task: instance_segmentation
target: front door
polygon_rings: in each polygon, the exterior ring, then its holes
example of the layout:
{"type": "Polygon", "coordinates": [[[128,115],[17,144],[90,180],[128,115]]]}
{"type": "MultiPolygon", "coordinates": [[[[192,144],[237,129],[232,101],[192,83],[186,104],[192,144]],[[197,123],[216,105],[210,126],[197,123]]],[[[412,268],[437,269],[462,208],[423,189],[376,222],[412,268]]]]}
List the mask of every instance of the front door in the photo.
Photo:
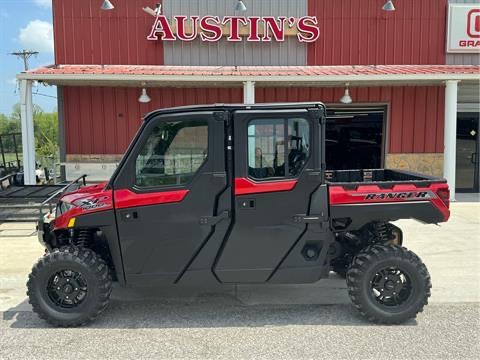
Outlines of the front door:
{"type": "Polygon", "coordinates": [[[157,282],[168,284],[175,283],[181,277],[202,247],[213,233],[210,220],[216,213],[216,202],[219,195],[227,189],[227,180],[225,168],[224,138],[225,126],[221,113],[207,112],[195,112],[186,114],[162,115],[149,121],[144,127],[114,183],[114,197],[119,236],[127,282],[137,284],[157,282]]]}
{"type": "Polygon", "coordinates": [[[318,112],[305,110],[285,111],[237,111],[234,115],[234,160],[235,165],[234,204],[234,223],[217,260],[214,271],[219,280],[226,283],[259,283],[268,281],[306,231],[306,224],[296,221],[299,214],[307,214],[310,196],[321,183],[319,140],[320,132],[318,112]]]}
{"type": "Polygon", "coordinates": [[[479,151],[479,138],[480,134],[479,121],[479,113],[459,113],[457,123],[457,138],[456,175],[456,187],[458,192],[480,192],[479,183],[479,166],[480,162],[479,151]]]}

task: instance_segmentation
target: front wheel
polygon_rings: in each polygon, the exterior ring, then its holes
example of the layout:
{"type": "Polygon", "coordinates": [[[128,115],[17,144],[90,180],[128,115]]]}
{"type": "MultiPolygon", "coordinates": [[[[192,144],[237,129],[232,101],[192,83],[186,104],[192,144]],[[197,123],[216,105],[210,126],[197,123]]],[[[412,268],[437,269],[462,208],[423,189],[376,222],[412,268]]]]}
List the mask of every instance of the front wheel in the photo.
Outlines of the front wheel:
{"type": "Polygon", "coordinates": [[[349,295],[354,305],[362,315],[369,320],[377,323],[392,324],[399,324],[415,318],[418,313],[423,311],[424,306],[428,304],[428,299],[431,294],[431,279],[426,267],[417,255],[403,247],[396,245],[385,246],[377,244],[366,248],[355,257],[347,273],[347,283],[349,295]]]}
{"type": "Polygon", "coordinates": [[[112,283],[108,268],[104,261],[92,251],[88,249],[73,247],[68,247],[60,249],[56,249],[42,257],[33,268],[27,283],[27,293],[34,312],[41,318],[53,325],[64,327],[80,326],[96,318],[107,306],[112,287],[112,283]]]}

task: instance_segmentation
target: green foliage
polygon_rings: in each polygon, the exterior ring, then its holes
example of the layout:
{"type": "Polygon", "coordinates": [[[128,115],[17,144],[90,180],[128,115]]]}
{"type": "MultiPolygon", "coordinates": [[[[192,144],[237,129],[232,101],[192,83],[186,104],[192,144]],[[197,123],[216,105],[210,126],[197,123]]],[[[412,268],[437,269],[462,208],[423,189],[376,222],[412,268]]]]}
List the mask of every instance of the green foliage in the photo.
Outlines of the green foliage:
{"type": "MultiPolygon", "coordinates": [[[[48,113],[43,111],[38,105],[34,105],[33,110],[34,126],[34,130],[36,150],[37,157],[42,158],[56,158],[58,153],[58,116],[56,112],[48,113]]],[[[21,132],[21,113],[20,104],[16,104],[12,109],[12,113],[8,115],[0,114],[0,134],[8,134],[21,132]]],[[[4,137],[4,149],[13,149],[13,141],[8,137],[4,137]]],[[[18,151],[21,151],[21,144],[18,144],[18,151]]]]}
{"type": "Polygon", "coordinates": [[[44,113],[42,112],[37,114],[34,118],[34,129],[36,146],[36,150],[37,154],[41,157],[51,157],[55,158],[57,156],[58,146],[58,118],[57,113],[44,113]]]}

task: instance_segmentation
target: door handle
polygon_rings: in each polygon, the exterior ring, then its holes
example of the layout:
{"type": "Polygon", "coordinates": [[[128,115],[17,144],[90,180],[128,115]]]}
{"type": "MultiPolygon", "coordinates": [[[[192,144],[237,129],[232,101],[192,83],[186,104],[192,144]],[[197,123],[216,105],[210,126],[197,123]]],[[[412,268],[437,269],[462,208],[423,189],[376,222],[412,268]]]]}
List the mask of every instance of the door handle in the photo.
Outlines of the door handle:
{"type": "Polygon", "coordinates": [[[256,203],[255,199],[241,199],[237,201],[238,208],[241,209],[255,209],[256,207],[256,203]]]}
{"type": "Polygon", "coordinates": [[[121,220],[125,222],[134,221],[138,219],[138,215],[137,211],[123,211],[125,212],[121,212],[121,220]]]}
{"type": "Polygon", "coordinates": [[[223,220],[230,218],[230,212],[228,211],[224,211],[219,214],[220,215],[214,216],[209,216],[201,217],[199,222],[200,222],[201,225],[206,225],[213,226],[217,224],[223,220]]]}
{"type": "Polygon", "coordinates": [[[471,162],[472,164],[476,164],[477,162],[477,152],[473,153],[472,152],[471,158],[471,162]]]}
{"type": "Polygon", "coordinates": [[[323,212],[321,216],[311,215],[313,216],[297,215],[293,216],[293,218],[292,219],[294,223],[303,223],[308,224],[323,223],[324,221],[323,216],[323,212]]]}

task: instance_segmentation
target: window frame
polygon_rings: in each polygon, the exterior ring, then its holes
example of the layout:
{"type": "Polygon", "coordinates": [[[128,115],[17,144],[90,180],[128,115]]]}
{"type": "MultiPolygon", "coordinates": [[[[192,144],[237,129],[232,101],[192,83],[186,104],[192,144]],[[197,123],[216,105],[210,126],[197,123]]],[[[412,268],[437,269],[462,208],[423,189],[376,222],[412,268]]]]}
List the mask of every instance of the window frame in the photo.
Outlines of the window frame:
{"type": "Polygon", "coordinates": [[[202,174],[204,169],[210,162],[213,143],[212,142],[212,134],[213,128],[211,122],[211,113],[184,113],[165,116],[154,119],[145,127],[144,131],[149,133],[149,136],[145,136],[136,146],[133,152],[131,153],[129,162],[131,167],[130,170],[131,174],[130,183],[130,188],[137,193],[146,193],[157,192],[163,190],[167,191],[172,190],[186,189],[202,174]],[[206,122],[207,128],[207,154],[202,164],[195,172],[194,176],[187,182],[183,184],[162,185],[146,186],[139,186],[136,182],[136,162],[143,148],[146,144],[150,137],[154,128],[164,123],[175,122],[193,122],[195,121],[202,121],[206,122]]]}
{"type": "MultiPolygon", "coordinates": [[[[246,135],[247,139],[245,149],[246,149],[245,168],[247,178],[255,182],[266,182],[286,180],[299,178],[307,167],[311,160],[313,154],[312,148],[314,139],[313,134],[313,125],[310,118],[302,114],[286,114],[278,113],[279,116],[255,117],[250,118],[246,123],[246,135]],[[309,133],[308,135],[310,147],[308,154],[305,160],[305,163],[297,175],[290,175],[270,177],[261,179],[251,176],[249,170],[249,140],[248,129],[252,122],[257,121],[265,121],[282,120],[283,122],[284,139],[288,138],[288,133],[289,121],[294,119],[301,119],[306,121],[308,125],[309,133]]],[[[287,145],[284,149],[284,154],[285,164],[284,162],[285,173],[287,174],[289,169],[288,164],[289,146],[287,145]]]]}

